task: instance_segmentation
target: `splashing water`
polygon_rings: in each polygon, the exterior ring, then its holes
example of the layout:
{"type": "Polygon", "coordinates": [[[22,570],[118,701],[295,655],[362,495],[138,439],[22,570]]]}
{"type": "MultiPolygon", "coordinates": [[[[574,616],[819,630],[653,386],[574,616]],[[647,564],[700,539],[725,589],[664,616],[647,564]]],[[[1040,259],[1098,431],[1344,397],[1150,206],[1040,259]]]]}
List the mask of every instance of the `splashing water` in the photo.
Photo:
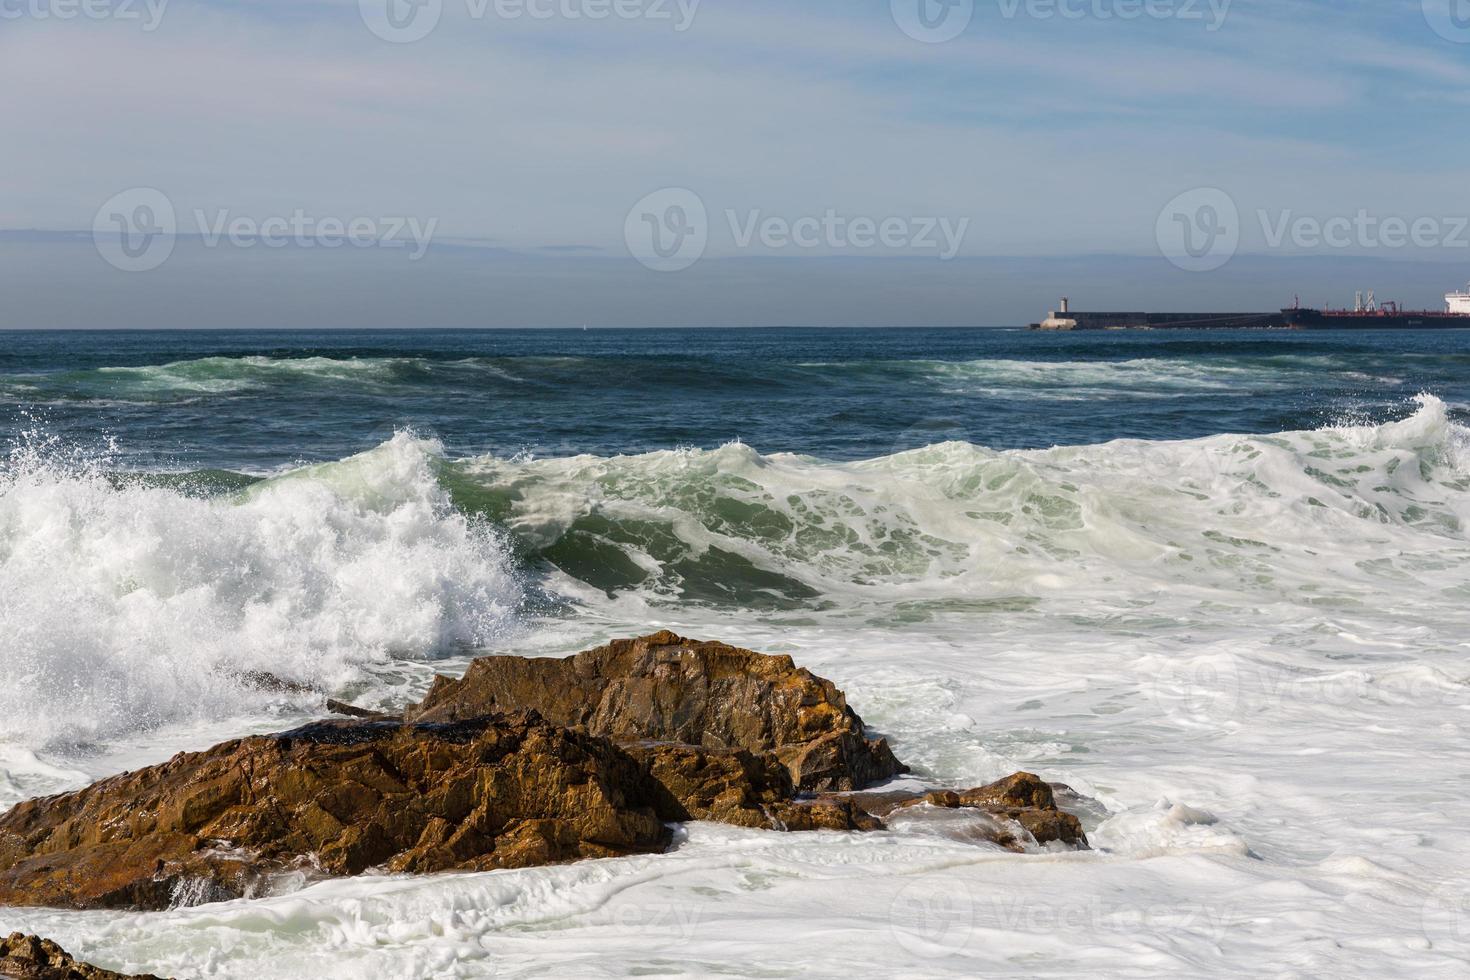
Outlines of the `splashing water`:
{"type": "Polygon", "coordinates": [[[104,473],[104,461],[63,453],[45,440],[33,439],[15,448],[0,479],[0,629],[5,638],[8,681],[0,691],[0,734],[35,744],[104,739],[170,722],[229,716],[262,699],[241,686],[240,674],[256,670],[330,690],[352,680],[360,667],[392,658],[428,659],[484,642],[509,626],[521,593],[494,531],[452,510],[435,477],[437,444],[401,434],[369,454],[258,484],[235,496],[204,498],[104,473]]]}

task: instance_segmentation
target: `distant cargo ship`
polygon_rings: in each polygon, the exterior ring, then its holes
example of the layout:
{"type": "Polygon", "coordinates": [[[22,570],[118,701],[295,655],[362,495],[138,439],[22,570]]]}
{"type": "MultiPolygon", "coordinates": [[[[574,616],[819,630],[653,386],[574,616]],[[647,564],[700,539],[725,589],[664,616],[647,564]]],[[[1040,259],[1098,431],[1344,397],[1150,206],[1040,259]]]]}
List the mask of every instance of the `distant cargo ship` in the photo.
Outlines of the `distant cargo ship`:
{"type": "Polygon", "coordinates": [[[1283,329],[1310,330],[1337,329],[1431,329],[1470,328],[1470,287],[1465,291],[1447,294],[1445,311],[1404,311],[1395,303],[1378,304],[1373,293],[1359,294],[1353,310],[1320,309],[1303,307],[1298,303],[1277,313],[1204,312],[1184,313],[1108,312],[1072,311],[1068,298],[1062,298],[1059,310],[1050,312],[1044,321],[1029,325],[1035,330],[1076,331],[1094,330],[1283,329]]]}
{"type": "Polygon", "coordinates": [[[1394,302],[1377,303],[1372,292],[1359,294],[1353,310],[1342,310],[1303,308],[1299,303],[1282,311],[1290,327],[1299,329],[1470,329],[1470,286],[1467,290],[1446,294],[1446,309],[1442,311],[1404,311],[1394,302]]]}

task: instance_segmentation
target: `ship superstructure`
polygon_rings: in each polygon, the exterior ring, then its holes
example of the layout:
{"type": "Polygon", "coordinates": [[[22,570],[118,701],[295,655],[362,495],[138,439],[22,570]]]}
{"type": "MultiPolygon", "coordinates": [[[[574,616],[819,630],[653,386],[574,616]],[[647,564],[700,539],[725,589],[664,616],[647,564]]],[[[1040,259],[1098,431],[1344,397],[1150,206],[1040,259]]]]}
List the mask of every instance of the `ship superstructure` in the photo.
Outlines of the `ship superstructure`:
{"type": "Polygon", "coordinates": [[[1466,290],[1447,294],[1446,301],[1448,312],[1452,314],[1470,315],[1470,285],[1467,285],[1466,290]]]}

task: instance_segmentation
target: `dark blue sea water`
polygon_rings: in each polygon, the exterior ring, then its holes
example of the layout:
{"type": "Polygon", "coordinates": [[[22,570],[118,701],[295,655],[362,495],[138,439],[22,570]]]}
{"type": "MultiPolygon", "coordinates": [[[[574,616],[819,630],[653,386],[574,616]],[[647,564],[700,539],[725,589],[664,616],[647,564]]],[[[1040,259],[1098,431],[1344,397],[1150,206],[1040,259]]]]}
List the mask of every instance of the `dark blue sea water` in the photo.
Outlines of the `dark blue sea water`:
{"type": "Polygon", "coordinates": [[[1470,397],[1470,332],[1346,333],[1189,332],[1057,334],[1004,330],[781,330],[724,331],[74,332],[0,333],[0,409],[7,434],[37,426],[68,444],[90,446],[106,436],[117,441],[117,462],[130,468],[272,470],[300,462],[336,460],[374,447],[402,429],[438,438],[450,456],[624,454],[685,446],[711,448],[738,439],[765,453],[796,452],[832,459],[870,458],[943,441],[966,441],[998,449],[1098,443],[1119,438],[1186,439],[1227,431],[1264,433],[1315,428],[1341,421],[1384,421],[1410,413],[1412,396],[1424,390],[1440,396],[1455,414],[1470,397]]]}

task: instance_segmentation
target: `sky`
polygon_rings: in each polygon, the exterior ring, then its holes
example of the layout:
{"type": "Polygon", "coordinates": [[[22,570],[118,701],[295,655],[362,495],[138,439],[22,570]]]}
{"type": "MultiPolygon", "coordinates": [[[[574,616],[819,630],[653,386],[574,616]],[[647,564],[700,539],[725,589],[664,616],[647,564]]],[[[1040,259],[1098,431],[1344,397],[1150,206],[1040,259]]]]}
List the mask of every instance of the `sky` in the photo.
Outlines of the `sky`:
{"type": "Polygon", "coordinates": [[[0,327],[323,326],[1008,325],[1040,319],[1067,292],[1076,308],[1275,309],[1292,300],[1349,303],[1356,288],[1428,307],[1469,278],[1470,0],[425,0],[0,0],[0,148],[0,327]]]}

